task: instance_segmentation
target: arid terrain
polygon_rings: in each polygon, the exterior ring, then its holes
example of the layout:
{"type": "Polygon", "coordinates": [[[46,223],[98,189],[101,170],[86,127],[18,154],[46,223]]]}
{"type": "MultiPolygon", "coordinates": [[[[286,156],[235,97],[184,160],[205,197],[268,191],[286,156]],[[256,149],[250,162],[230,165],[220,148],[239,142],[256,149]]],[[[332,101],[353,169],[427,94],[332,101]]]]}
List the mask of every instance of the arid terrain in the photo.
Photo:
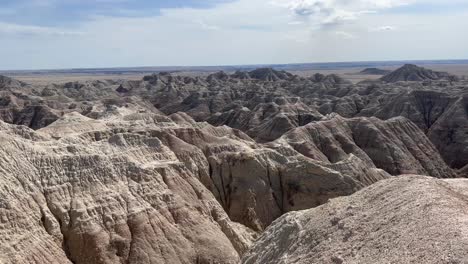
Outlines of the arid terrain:
{"type": "Polygon", "coordinates": [[[0,75],[5,75],[30,84],[42,85],[62,83],[77,81],[110,80],[140,80],[145,76],[157,72],[170,72],[174,75],[190,76],[192,77],[201,76],[205,77],[210,74],[221,71],[231,74],[238,70],[243,71],[250,71],[258,68],[267,67],[271,67],[280,70],[284,70],[302,77],[309,77],[317,73],[326,75],[335,74],[354,83],[369,79],[377,79],[386,74],[370,74],[362,71],[366,69],[377,68],[387,72],[395,70],[405,63],[411,63],[420,65],[437,71],[448,72],[461,77],[468,76],[468,61],[461,61],[442,61],[386,62],[350,63],[327,63],[305,64],[267,65],[201,67],[154,67],[132,68],[95,69],[85,70],[34,70],[12,71],[0,71],[0,75]]]}
{"type": "Polygon", "coordinates": [[[0,263],[207,263],[468,263],[468,257],[468,167],[468,79],[468,66],[464,64],[430,64],[423,67],[407,64],[312,70],[305,67],[292,69],[274,68],[233,69],[197,72],[193,70],[113,73],[27,72],[8,72],[0,78],[0,258],[0,263]]]}

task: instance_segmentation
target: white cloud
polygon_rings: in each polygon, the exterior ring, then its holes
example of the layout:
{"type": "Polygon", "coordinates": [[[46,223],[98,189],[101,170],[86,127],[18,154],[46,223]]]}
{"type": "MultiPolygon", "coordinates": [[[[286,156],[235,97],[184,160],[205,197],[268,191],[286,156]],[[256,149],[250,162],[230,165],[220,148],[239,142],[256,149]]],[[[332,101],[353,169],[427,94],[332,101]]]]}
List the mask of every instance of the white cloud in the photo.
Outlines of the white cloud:
{"type": "Polygon", "coordinates": [[[0,22],[0,33],[7,34],[11,34],[34,35],[53,35],[57,36],[76,35],[81,35],[85,33],[80,32],[48,27],[35,26],[27,25],[21,25],[17,24],[0,22]]]}
{"type": "Polygon", "coordinates": [[[217,26],[213,25],[210,25],[206,23],[202,20],[197,21],[195,22],[198,23],[201,27],[202,29],[211,30],[220,30],[221,28],[217,26]]]}
{"type": "Polygon", "coordinates": [[[352,39],[356,38],[356,36],[350,33],[342,31],[337,31],[336,30],[335,35],[341,38],[348,39],[352,39]]]}
{"type": "Polygon", "coordinates": [[[377,12],[377,11],[407,4],[412,0],[277,0],[272,3],[278,6],[286,7],[296,15],[311,20],[312,23],[321,26],[339,25],[356,20],[363,15],[377,12]]]}
{"type": "Polygon", "coordinates": [[[301,21],[292,21],[287,23],[289,25],[301,25],[304,23],[301,21]]]}
{"type": "Polygon", "coordinates": [[[396,30],[396,27],[392,26],[381,26],[379,27],[372,28],[371,27],[370,32],[383,32],[392,31],[396,30]]]}

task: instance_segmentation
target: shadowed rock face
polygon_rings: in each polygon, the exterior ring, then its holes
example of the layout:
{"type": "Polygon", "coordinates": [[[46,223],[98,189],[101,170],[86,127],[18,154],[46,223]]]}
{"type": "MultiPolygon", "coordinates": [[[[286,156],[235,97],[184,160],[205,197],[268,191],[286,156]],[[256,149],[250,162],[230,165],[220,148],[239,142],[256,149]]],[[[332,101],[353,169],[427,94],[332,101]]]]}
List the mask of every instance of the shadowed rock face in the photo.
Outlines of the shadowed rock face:
{"type": "Polygon", "coordinates": [[[386,70],[375,68],[366,68],[360,72],[361,74],[372,75],[386,75],[392,72],[388,70],[386,70]]]}
{"type": "Polygon", "coordinates": [[[403,81],[422,81],[431,80],[452,79],[456,79],[456,77],[445,72],[438,72],[427,69],[411,64],[407,64],[402,67],[388,74],[381,78],[381,80],[386,82],[393,83],[403,81]]]}
{"type": "Polygon", "coordinates": [[[261,263],[425,263],[460,263],[467,259],[468,239],[466,235],[468,180],[440,180],[419,176],[405,176],[382,181],[351,196],[334,199],[324,205],[314,209],[289,213],[274,222],[255,243],[243,259],[242,263],[248,264],[261,263]],[[450,236],[450,244],[446,241],[450,236]]]}
{"type": "Polygon", "coordinates": [[[458,169],[468,165],[468,122],[468,95],[464,95],[463,97],[456,99],[456,101],[450,105],[430,128],[428,135],[434,144],[442,153],[447,163],[454,168],[458,169]]]}
{"type": "Polygon", "coordinates": [[[0,90],[2,89],[19,88],[25,86],[26,84],[17,80],[4,76],[0,75],[0,90]]]}
{"type": "Polygon", "coordinates": [[[455,167],[461,175],[466,175],[466,123],[468,112],[465,82],[424,82],[391,84],[380,82],[351,83],[335,75],[315,75],[307,79],[271,69],[261,69],[250,72],[214,73],[206,77],[185,77],[163,73],[146,76],[140,81],[106,81],[76,82],[42,87],[29,85],[8,78],[0,92],[0,125],[0,179],[0,252],[0,263],[237,263],[258,235],[285,213],[319,206],[336,197],[350,195],[372,184],[399,174],[422,174],[440,178],[456,177],[455,167]]]}
{"type": "Polygon", "coordinates": [[[468,165],[466,166],[459,170],[461,171],[459,173],[460,177],[468,178],[468,165]]]}
{"type": "Polygon", "coordinates": [[[287,72],[283,71],[277,71],[273,69],[269,68],[260,68],[262,69],[257,69],[253,71],[249,72],[249,76],[252,78],[264,81],[270,81],[287,80],[294,76],[293,75],[287,72]]]}
{"type": "Polygon", "coordinates": [[[336,116],[326,120],[310,124],[286,133],[282,139],[290,143],[296,150],[304,155],[314,159],[333,163],[341,161],[350,154],[357,156],[368,164],[384,170],[393,175],[412,174],[430,175],[441,178],[446,177],[450,178],[456,176],[439,155],[436,149],[418,127],[405,118],[396,118],[386,121],[382,121],[376,118],[362,118],[346,119],[336,116]]]}

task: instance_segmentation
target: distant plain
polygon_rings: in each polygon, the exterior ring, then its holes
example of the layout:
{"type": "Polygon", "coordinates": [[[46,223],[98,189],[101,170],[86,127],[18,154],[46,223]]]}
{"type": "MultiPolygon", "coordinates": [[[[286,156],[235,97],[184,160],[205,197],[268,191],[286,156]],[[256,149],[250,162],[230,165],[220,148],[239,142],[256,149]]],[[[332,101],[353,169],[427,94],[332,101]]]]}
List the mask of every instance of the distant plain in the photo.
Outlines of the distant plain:
{"type": "Polygon", "coordinates": [[[250,70],[262,67],[270,67],[279,70],[284,70],[303,77],[307,77],[317,73],[326,74],[336,74],[355,83],[369,79],[377,79],[381,77],[380,75],[367,75],[359,73],[366,68],[378,68],[386,70],[394,70],[406,63],[414,63],[436,71],[444,71],[461,77],[468,76],[468,61],[462,61],[406,61],[382,62],[331,63],[301,64],[265,65],[231,66],[189,67],[150,67],[128,68],[88,69],[50,70],[30,70],[8,71],[0,71],[0,75],[6,75],[27,83],[38,85],[45,85],[53,83],[62,83],[80,81],[107,80],[117,80],[121,79],[130,80],[140,80],[143,76],[158,72],[167,71],[176,75],[193,76],[204,76],[219,71],[224,71],[231,74],[237,70],[250,70]]]}

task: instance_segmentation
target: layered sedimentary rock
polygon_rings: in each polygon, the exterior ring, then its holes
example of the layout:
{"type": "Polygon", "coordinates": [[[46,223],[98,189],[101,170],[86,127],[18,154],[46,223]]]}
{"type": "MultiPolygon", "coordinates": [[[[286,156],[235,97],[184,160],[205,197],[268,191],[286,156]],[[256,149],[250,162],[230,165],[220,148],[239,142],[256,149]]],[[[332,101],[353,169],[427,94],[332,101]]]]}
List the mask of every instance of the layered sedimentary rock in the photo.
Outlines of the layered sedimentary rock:
{"type": "Polygon", "coordinates": [[[77,113],[69,114],[37,132],[25,127],[1,124],[0,135],[2,139],[0,168],[2,207],[1,257],[4,262],[23,263],[39,262],[62,263],[114,263],[118,262],[141,263],[236,263],[256,234],[253,230],[230,220],[238,221],[258,231],[285,212],[296,208],[316,206],[333,197],[350,194],[366,185],[358,180],[299,156],[286,157],[273,150],[263,149],[243,133],[226,127],[215,128],[206,124],[198,124],[183,113],[169,117],[133,112],[128,109],[116,109],[97,120],[85,117],[77,113]]]}
{"type": "Polygon", "coordinates": [[[2,143],[0,150],[2,160],[0,164],[1,200],[0,217],[1,261],[5,263],[237,263],[240,254],[246,250],[255,233],[242,225],[232,222],[212,194],[200,181],[196,172],[192,171],[160,140],[150,134],[158,131],[132,132],[130,126],[108,122],[99,123],[90,119],[76,115],[66,116],[47,128],[37,132],[24,127],[1,124],[0,135],[2,143]]]}
{"type": "Polygon", "coordinates": [[[188,77],[162,73],[146,76],[140,81],[92,81],[36,86],[0,77],[0,120],[0,170],[0,252],[1,263],[237,263],[258,235],[274,221],[285,213],[319,206],[336,197],[350,195],[365,187],[400,174],[423,174],[439,178],[462,176],[467,174],[467,116],[466,83],[462,81],[433,81],[397,84],[372,81],[353,84],[335,75],[316,75],[306,78],[271,69],[260,69],[249,72],[214,73],[204,77],[188,77]]]}
{"type": "MultiPolygon", "coordinates": [[[[318,206],[337,196],[349,195],[370,184],[389,177],[388,173],[374,165],[373,161],[355,144],[354,151],[342,152],[336,160],[313,157],[294,148],[292,134],[266,145],[260,145],[242,132],[226,127],[214,127],[206,123],[198,123],[183,112],[167,116],[145,112],[139,106],[129,105],[121,108],[94,107],[93,112],[97,119],[88,118],[77,113],[67,114],[52,124],[36,132],[26,127],[2,124],[2,161],[0,169],[4,206],[2,210],[4,260],[20,263],[55,260],[64,263],[109,263],[127,261],[131,263],[235,263],[248,247],[255,236],[277,218],[286,212],[318,206]],[[27,230],[31,230],[28,237],[21,236],[27,230]],[[26,248],[33,249],[24,254],[26,248]]],[[[359,122],[336,117],[329,121],[320,121],[317,126],[325,126],[330,122],[359,122]]],[[[334,135],[337,139],[355,136],[343,131],[334,135]]],[[[408,129],[402,124],[393,124],[397,129],[408,129]]],[[[369,125],[377,120],[360,120],[369,125]]],[[[405,140],[415,136],[411,134],[400,139],[405,140]]],[[[432,158],[436,160],[441,158],[434,154],[432,158]]]]}
{"type": "Polygon", "coordinates": [[[468,94],[452,99],[454,102],[448,106],[446,111],[444,111],[431,127],[429,131],[428,136],[434,144],[440,151],[449,165],[458,169],[468,165],[468,94]]]}
{"type": "Polygon", "coordinates": [[[233,74],[221,72],[212,74],[206,77],[194,77],[180,76],[164,73],[149,75],[138,81],[101,81],[77,82],[39,87],[24,84],[5,77],[2,83],[9,84],[0,91],[0,118],[6,122],[25,125],[35,129],[47,126],[64,114],[76,111],[86,116],[92,117],[94,105],[101,103],[109,107],[113,105],[123,106],[127,103],[136,103],[153,112],[169,114],[185,112],[198,121],[207,121],[215,126],[225,125],[242,130],[257,142],[267,142],[276,140],[289,130],[320,120],[325,115],[336,113],[347,118],[363,116],[368,117],[374,116],[383,119],[404,116],[413,122],[428,135],[439,151],[446,162],[456,169],[466,166],[466,136],[463,131],[468,117],[465,111],[453,109],[464,109],[466,103],[460,99],[467,96],[466,81],[455,78],[448,74],[436,72],[412,65],[406,65],[386,76],[398,79],[399,82],[369,81],[353,84],[335,75],[316,74],[306,78],[267,68],[246,72],[239,71],[233,74]],[[455,114],[454,122],[447,120],[438,122],[440,118],[455,114]],[[441,126],[452,134],[439,132],[441,126]],[[450,147],[443,145],[449,138],[451,140],[450,147]],[[453,155],[454,151],[458,151],[461,155],[453,155]],[[416,81],[410,76],[417,76],[416,81]],[[431,129],[437,122],[438,126],[431,129]]]}
{"type": "Polygon", "coordinates": [[[450,178],[455,176],[454,172],[448,167],[435,148],[421,130],[412,122],[402,117],[382,121],[376,118],[360,118],[346,119],[336,115],[322,121],[309,124],[286,133],[281,139],[290,144],[297,151],[306,156],[316,160],[335,163],[347,158],[351,154],[356,156],[363,160],[367,167],[375,166],[393,175],[408,174],[414,174],[429,175],[441,178],[446,177],[450,178]]]}
{"type": "Polygon", "coordinates": [[[288,213],[273,223],[256,242],[243,259],[242,263],[248,264],[261,263],[328,263],[332,264],[343,263],[463,263],[468,257],[468,238],[466,234],[468,190],[468,181],[464,179],[450,180],[440,180],[419,176],[405,176],[381,181],[351,196],[334,199],[322,206],[313,209],[288,213]]]}

